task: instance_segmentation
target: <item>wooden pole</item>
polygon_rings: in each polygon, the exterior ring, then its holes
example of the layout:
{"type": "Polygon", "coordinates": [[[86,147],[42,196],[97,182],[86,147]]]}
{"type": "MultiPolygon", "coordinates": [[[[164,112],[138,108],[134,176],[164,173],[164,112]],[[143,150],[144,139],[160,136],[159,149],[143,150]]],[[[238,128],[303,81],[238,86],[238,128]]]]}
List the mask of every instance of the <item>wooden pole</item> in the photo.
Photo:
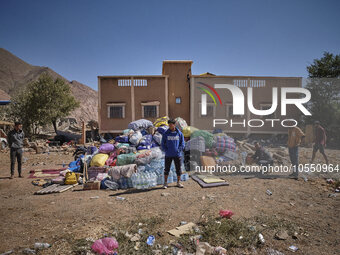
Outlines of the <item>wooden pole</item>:
{"type": "Polygon", "coordinates": [[[82,133],[81,142],[84,146],[86,142],[86,134],[85,127],[85,123],[83,120],[82,125],[82,133]]]}

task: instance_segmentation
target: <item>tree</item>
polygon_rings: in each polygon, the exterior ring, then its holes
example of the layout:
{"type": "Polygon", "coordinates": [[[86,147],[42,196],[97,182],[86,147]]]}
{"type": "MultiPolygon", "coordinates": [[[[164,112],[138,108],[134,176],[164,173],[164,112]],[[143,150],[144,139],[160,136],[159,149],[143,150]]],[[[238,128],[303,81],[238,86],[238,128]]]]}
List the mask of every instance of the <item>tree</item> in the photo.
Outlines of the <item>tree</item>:
{"type": "Polygon", "coordinates": [[[53,125],[55,132],[57,132],[57,126],[56,124],[58,119],[68,116],[70,112],[79,106],[79,102],[77,102],[71,93],[71,89],[69,85],[62,80],[58,78],[55,81],[50,75],[43,73],[38,80],[27,85],[27,88],[13,98],[11,106],[11,113],[13,118],[21,120],[27,127],[26,131],[35,133],[37,127],[41,126],[45,126],[50,123],[53,125]]]}
{"type": "Polygon", "coordinates": [[[340,55],[334,55],[326,51],[321,59],[314,59],[313,63],[309,66],[306,67],[309,74],[309,78],[306,87],[311,93],[311,99],[308,105],[309,109],[312,114],[312,116],[306,119],[306,123],[311,123],[317,120],[321,122],[325,126],[331,141],[335,144],[340,142],[340,125],[339,127],[340,119],[340,55]]]}

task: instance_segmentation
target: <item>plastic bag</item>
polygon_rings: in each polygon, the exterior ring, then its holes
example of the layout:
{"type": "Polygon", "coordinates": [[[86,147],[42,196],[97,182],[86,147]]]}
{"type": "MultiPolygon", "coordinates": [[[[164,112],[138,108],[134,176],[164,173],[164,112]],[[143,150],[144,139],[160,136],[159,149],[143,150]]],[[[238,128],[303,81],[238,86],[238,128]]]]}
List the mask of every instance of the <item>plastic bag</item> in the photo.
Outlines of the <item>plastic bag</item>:
{"type": "Polygon", "coordinates": [[[164,158],[164,154],[163,153],[159,147],[155,147],[157,148],[152,148],[151,151],[151,155],[153,159],[162,159],[164,158]]]}
{"type": "Polygon", "coordinates": [[[203,130],[196,130],[198,131],[194,131],[191,135],[191,139],[192,138],[200,136],[203,137],[205,141],[205,145],[207,148],[211,148],[213,144],[214,140],[214,136],[210,132],[203,130]]]}
{"type": "Polygon", "coordinates": [[[99,254],[112,255],[118,248],[118,243],[116,239],[112,237],[108,238],[105,238],[97,240],[92,244],[91,249],[95,252],[99,254]]]}
{"type": "Polygon", "coordinates": [[[158,145],[161,145],[162,135],[162,134],[157,131],[154,135],[153,138],[158,145]]]}
{"type": "Polygon", "coordinates": [[[109,156],[106,154],[98,153],[100,154],[96,154],[92,159],[90,165],[91,166],[101,167],[105,165],[105,163],[109,156]]]}
{"type": "Polygon", "coordinates": [[[228,210],[221,210],[220,209],[219,214],[222,218],[226,218],[230,219],[234,214],[232,211],[228,210]]]}
{"type": "Polygon", "coordinates": [[[193,132],[198,130],[200,130],[196,128],[191,126],[186,126],[188,127],[183,128],[182,132],[185,138],[189,138],[193,132]]]}
{"type": "Polygon", "coordinates": [[[169,118],[168,116],[163,116],[165,117],[161,117],[157,119],[156,120],[153,124],[155,127],[159,127],[163,125],[168,126],[168,122],[169,118]]]}
{"type": "Polygon", "coordinates": [[[141,139],[142,137],[142,133],[139,131],[137,131],[133,134],[132,134],[129,140],[131,144],[137,145],[141,139]]]}
{"type": "Polygon", "coordinates": [[[128,164],[132,164],[134,163],[136,158],[136,154],[132,153],[128,153],[130,154],[121,154],[117,156],[117,166],[127,165],[128,164]]]}
{"type": "Polygon", "coordinates": [[[175,120],[176,122],[176,126],[180,131],[184,130],[182,129],[188,126],[186,122],[183,118],[179,117],[178,116],[175,120]]]}
{"type": "Polygon", "coordinates": [[[72,185],[77,183],[78,182],[77,179],[76,174],[73,172],[67,172],[65,178],[65,183],[63,184],[68,185],[72,185]]]}
{"type": "Polygon", "coordinates": [[[142,155],[144,156],[142,157],[137,157],[135,161],[136,164],[139,165],[145,165],[149,163],[150,163],[153,158],[151,154],[151,152],[147,154],[142,155]]]}
{"type": "Polygon", "coordinates": [[[115,149],[113,144],[107,143],[103,144],[102,144],[99,149],[99,152],[102,153],[109,153],[113,151],[115,150],[113,149],[115,149]]]}
{"type": "Polygon", "coordinates": [[[140,119],[129,123],[128,126],[129,129],[132,129],[136,131],[136,130],[141,129],[146,129],[151,126],[153,126],[152,122],[148,120],[144,119],[140,119]]]}
{"type": "Polygon", "coordinates": [[[120,185],[116,182],[107,178],[108,179],[105,179],[101,181],[101,185],[100,188],[103,189],[118,190],[119,186],[120,185]]]}

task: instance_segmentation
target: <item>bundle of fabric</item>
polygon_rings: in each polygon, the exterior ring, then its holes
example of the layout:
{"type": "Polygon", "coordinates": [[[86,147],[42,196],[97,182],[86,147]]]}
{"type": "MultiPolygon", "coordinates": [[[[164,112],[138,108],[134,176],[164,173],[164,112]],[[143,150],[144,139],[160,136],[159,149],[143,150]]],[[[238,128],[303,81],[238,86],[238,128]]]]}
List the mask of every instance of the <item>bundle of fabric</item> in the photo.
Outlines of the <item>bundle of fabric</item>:
{"type": "Polygon", "coordinates": [[[116,163],[115,158],[116,160],[117,154],[118,153],[115,152],[111,153],[111,154],[107,160],[106,159],[105,165],[110,166],[114,166],[116,163]]]}
{"type": "Polygon", "coordinates": [[[205,147],[205,139],[201,136],[197,136],[199,137],[195,137],[186,142],[185,147],[185,151],[191,151],[195,150],[196,151],[205,152],[206,148],[205,147]]]}
{"type": "Polygon", "coordinates": [[[167,131],[169,127],[165,125],[164,125],[162,126],[161,126],[157,128],[157,132],[161,134],[162,135],[167,131]]]}
{"type": "Polygon", "coordinates": [[[137,131],[131,135],[129,140],[131,144],[135,145],[139,145],[138,144],[142,138],[143,136],[142,134],[139,130],[137,131]]]}
{"type": "Polygon", "coordinates": [[[153,136],[149,134],[144,136],[140,139],[139,144],[140,146],[144,146],[151,145],[153,137],[151,137],[153,136]]]}
{"type": "Polygon", "coordinates": [[[108,171],[108,167],[92,167],[88,168],[88,176],[90,180],[95,180],[97,177],[99,173],[107,173],[108,171]]]}
{"type": "Polygon", "coordinates": [[[151,135],[154,135],[155,131],[156,133],[156,128],[153,126],[152,126],[147,129],[147,133],[151,135]]]}
{"type": "Polygon", "coordinates": [[[59,176],[57,177],[52,179],[52,183],[55,184],[64,184],[65,180],[65,177],[63,176],[59,176]]]}
{"type": "Polygon", "coordinates": [[[154,126],[158,128],[159,127],[163,125],[167,126],[168,124],[169,117],[167,116],[163,116],[165,117],[158,118],[153,124],[154,126]]]}
{"type": "Polygon", "coordinates": [[[129,136],[123,135],[119,136],[118,135],[115,139],[116,142],[123,143],[128,143],[129,141],[129,136]]]}
{"type": "Polygon", "coordinates": [[[193,132],[198,130],[200,130],[196,128],[191,126],[186,126],[188,127],[183,128],[182,132],[185,138],[189,138],[193,132]]]}
{"type": "Polygon", "coordinates": [[[186,122],[183,118],[179,117],[178,117],[175,119],[176,123],[176,127],[181,131],[186,127],[188,126],[186,122]]]}
{"type": "Polygon", "coordinates": [[[126,129],[124,130],[123,131],[123,135],[125,136],[129,136],[133,133],[135,132],[131,129],[126,129]]]}
{"type": "Polygon", "coordinates": [[[207,148],[211,148],[213,144],[214,140],[214,135],[207,131],[203,130],[198,130],[194,131],[191,135],[191,138],[194,138],[200,136],[204,138],[205,142],[206,149],[207,148]]]}
{"type": "Polygon", "coordinates": [[[223,135],[223,130],[221,129],[214,129],[213,132],[213,134],[218,134],[222,133],[223,135]]]}
{"type": "Polygon", "coordinates": [[[127,154],[121,154],[117,156],[117,166],[121,166],[130,164],[134,163],[136,158],[137,154],[131,153],[127,154]]]}
{"type": "Polygon", "coordinates": [[[135,173],[137,170],[137,165],[135,164],[129,164],[127,165],[111,167],[108,172],[108,175],[112,177],[114,180],[118,180],[122,177],[130,178],[134,172],[135,173]]]}
{"type": "Polygon", "coordinates": [[[112,180],[109,176],[109,178],[107,178],[101,181],[100,188],[101,189],[103,189],[118,190],[119,186],[119,185],[116,181],[112,180]]]}
{"type": "Polygon", "coordinates": [[[140,129],[140,131],[143,137],[144,136],[148,134],[148,131],[145,129],[140,129]]]}
{"type": "Polygon", "coordinates": [[[87,149],[87,154],[90,155],[94,155],[98,153],[99,151],[97,147],[95,146],[89,146],[87,149]]]}
{"type": "Polygon", "coordinates": [[[235,151],[236,149],[236,145],[233,138],[230,137],[226,135],[220,136],[221,135],[216,135],[214,138],[214,147],[215,147],[217,152],[222,153],[224,153],[226,150],[231,151],[235,151]]]}
{"type": "Polygon", "coordinates": [[[128,129],[134,129],[132,130],[137,131],[139,129],[147,129],[151,126],[153,126],[153,123],[151,121],[144,119],[140,119],[129,123],[128,125],[128,129]]]}
{"type": "Polygon", "coordinates": [[[140,150],[147,150],[151,149],[151,144],[149,145],[139,145],[137,148],[138,152],[140,150]]]}
{"type": "Polygon", "coordinates": [[[118,148],[120,148],[125,147],[127,148],[131,145],[128,143],[117,143],[116,146],[118,148]]]}
{"type": "Polygon", "coordinates": [[[108,173],[98,173],[98,175],[96,177],[96,181],[101,181],[107,178],[108,177],[108,173]]]}

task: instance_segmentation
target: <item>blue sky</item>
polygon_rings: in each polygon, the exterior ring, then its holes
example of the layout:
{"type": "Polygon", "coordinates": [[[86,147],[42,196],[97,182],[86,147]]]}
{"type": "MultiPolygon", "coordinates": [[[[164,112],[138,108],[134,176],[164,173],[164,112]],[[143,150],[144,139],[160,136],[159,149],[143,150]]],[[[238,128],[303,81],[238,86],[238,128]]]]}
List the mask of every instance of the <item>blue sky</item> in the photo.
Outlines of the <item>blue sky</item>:
{"type": "Polygon", "coordinates": [[[4,48],[33,65],[48,66],[69,80],[76,80],[97,89],[97,75],[143,74],[161,74],[163,59],[189,59],[194,61],[192,69],[194,75],[209,71],[216,74],[231,75],[305,76],[307,75],[306,68],[315,58],[320,58],[325,50],[339,55],[340,37],[340,1],[336,0],[291,0],[227,1],[176,0],[168,1],[157,0],[153,1],[61,0],[56,1],[42,0],[0,0],[0,47],[4,48]]]}

